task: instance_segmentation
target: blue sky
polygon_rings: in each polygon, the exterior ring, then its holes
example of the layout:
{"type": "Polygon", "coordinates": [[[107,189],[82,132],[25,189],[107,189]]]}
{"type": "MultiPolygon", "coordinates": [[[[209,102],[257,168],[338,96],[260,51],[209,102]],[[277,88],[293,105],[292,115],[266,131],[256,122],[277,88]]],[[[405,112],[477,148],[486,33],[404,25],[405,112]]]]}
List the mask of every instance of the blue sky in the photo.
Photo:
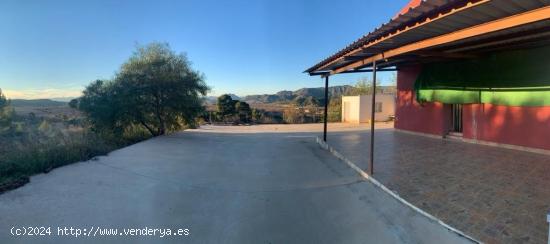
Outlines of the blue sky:
{"type": "MultiPolygon", "coordinates": [[[[17,1],[4,0],[0,2],[0,86],[11,98],[66,97],[77,96],[84,86],[96,79],[109,79],[132,52],[137,44],[144,44],[154,41],[168,42],[175,51],[186,52],[194,67],[205,74],[213,96],[231,92],[240,95],[271,93],[281,90],[292,90],[304,87],[318,87],[323,85],[321,78],[307,76],[303,71],[393,17],[408,1],[404,0],[381,1],[369,0],[346,0],[340,1],[318,0],[250,0],[216,1],[210,0],[146,1],[17,1]]],[[[331,77],[331,85],[354,84],[358,78],[370,74],[347,74],[331,77]]],[[[381,78],[383,82],[389,80],[390,75],[386,73],[381,78]]]]}

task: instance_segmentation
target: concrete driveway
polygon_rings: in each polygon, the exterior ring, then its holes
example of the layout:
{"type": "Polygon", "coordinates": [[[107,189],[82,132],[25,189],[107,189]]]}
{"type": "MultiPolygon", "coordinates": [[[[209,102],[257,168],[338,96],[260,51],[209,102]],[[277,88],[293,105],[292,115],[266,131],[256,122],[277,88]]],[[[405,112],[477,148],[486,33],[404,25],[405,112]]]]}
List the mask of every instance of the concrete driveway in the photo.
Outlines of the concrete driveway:
{"type": "Polygon", "coordinates": [[[469,241],[400,203],[372,184],[363,180],[343,163],[318,146],[308,133],[218,133],[214,130],[209,132],[185,132],[153,139],[116,151],[105,157],[60,168],[47,174],[34,176],[27,186],[0,195],[0,243],[246,243],[463,243],[469,241]],[[44,236],[13,236],[10,232],[26,227],[50,227],[51,235],[39,230],[44,236]],[[100,236],[104,228],[118,230],[115,236],[100,236]],[[161,236],[161,229],[167,228],[180,235],[161,236]],[[154,232],[156,236],[140,236],[154,232]],[[129,228],[135,228],[133,237],[129,228]],[[82,233],[76,237],[77,229],[82,233]]]}

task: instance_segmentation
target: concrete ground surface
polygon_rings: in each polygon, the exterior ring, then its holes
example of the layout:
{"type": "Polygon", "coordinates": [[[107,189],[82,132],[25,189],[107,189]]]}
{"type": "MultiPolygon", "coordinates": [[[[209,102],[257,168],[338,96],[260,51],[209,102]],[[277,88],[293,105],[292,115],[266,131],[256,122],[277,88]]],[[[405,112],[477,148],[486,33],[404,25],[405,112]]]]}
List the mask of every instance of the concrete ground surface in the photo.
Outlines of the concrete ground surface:
{"type": "Polygon", "coordinates": [[[209,133],[202,131],[189,131],[156,138],[116,151],[105,157],[56,169],[49,173],[32,177],[30,183],[23,187],[0,195],[0,243],[465,243],[469,241],[405,206],[369,182],[364,181],[346,165],[318,146],[309,133],[215,133],[216,127],[208,127],[209,133]],[[140,236],[58,236],[58,227],[78,228],[89,231],[93,228],[118,228],[119,234],[125,228],[156,228],[189,229],[189,236],[146,237],[140,236]],[[42,227],[51,227],[52,236],[11,236],[11,227],[42,227]]]}
{"type": "MultiPolygon", "coordinates": [[[[456,228],[475,238],[487,243],[547,243],[548,227],[546,216],[550,208],[550,157],[546,155],[501,148],[433,138],[408,134],[390,129],[379,129],[375,135],[375,155],[374,178],[411,203],[456,228]]],[[[351,132],[334,132],[328,134],[328,144],[362,168],[367,170],[370,134],[368,131],[351,132]]]]}

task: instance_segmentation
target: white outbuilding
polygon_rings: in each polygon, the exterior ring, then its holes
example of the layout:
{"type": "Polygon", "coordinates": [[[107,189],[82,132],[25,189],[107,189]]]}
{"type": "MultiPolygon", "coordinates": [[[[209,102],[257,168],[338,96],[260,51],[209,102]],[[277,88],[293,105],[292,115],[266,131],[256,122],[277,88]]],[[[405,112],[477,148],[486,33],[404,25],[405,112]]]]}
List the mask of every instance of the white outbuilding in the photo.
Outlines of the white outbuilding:
{"type": "MultiPolygon", "coordinates": [[[[370,121],[371,115],[371,107],[372,95],[361,95],[359,96],[342,96],[342,122],[359,123],[365,123],[370,121]]],[[[391,94],[377,94],[375,104],[375,121],[388,121],[392,119],[395,114],[395,95],[391,94]]]]}

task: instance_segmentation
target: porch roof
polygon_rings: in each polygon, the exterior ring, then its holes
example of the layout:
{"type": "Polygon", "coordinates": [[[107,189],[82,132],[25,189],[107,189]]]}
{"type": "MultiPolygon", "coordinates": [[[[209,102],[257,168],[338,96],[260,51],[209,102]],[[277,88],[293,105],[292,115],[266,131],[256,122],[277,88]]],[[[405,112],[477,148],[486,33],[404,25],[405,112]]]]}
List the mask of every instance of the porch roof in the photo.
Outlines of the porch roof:
{"type": "Polygon", "coordinates": [[[338,52],[306,70],[311,75],[327,75],[357,71],[372,66],[373,61],[377,61],[377,66],[381,68],[413,62],[427,62],[444,59],[473,57],[478,53],[520,46],[548,44],[550,33],[550,0],[524,0],[520,1],[498,0],[423,0],[416,6],[390,20],[390,21],[354,42],[338,52]]]}

